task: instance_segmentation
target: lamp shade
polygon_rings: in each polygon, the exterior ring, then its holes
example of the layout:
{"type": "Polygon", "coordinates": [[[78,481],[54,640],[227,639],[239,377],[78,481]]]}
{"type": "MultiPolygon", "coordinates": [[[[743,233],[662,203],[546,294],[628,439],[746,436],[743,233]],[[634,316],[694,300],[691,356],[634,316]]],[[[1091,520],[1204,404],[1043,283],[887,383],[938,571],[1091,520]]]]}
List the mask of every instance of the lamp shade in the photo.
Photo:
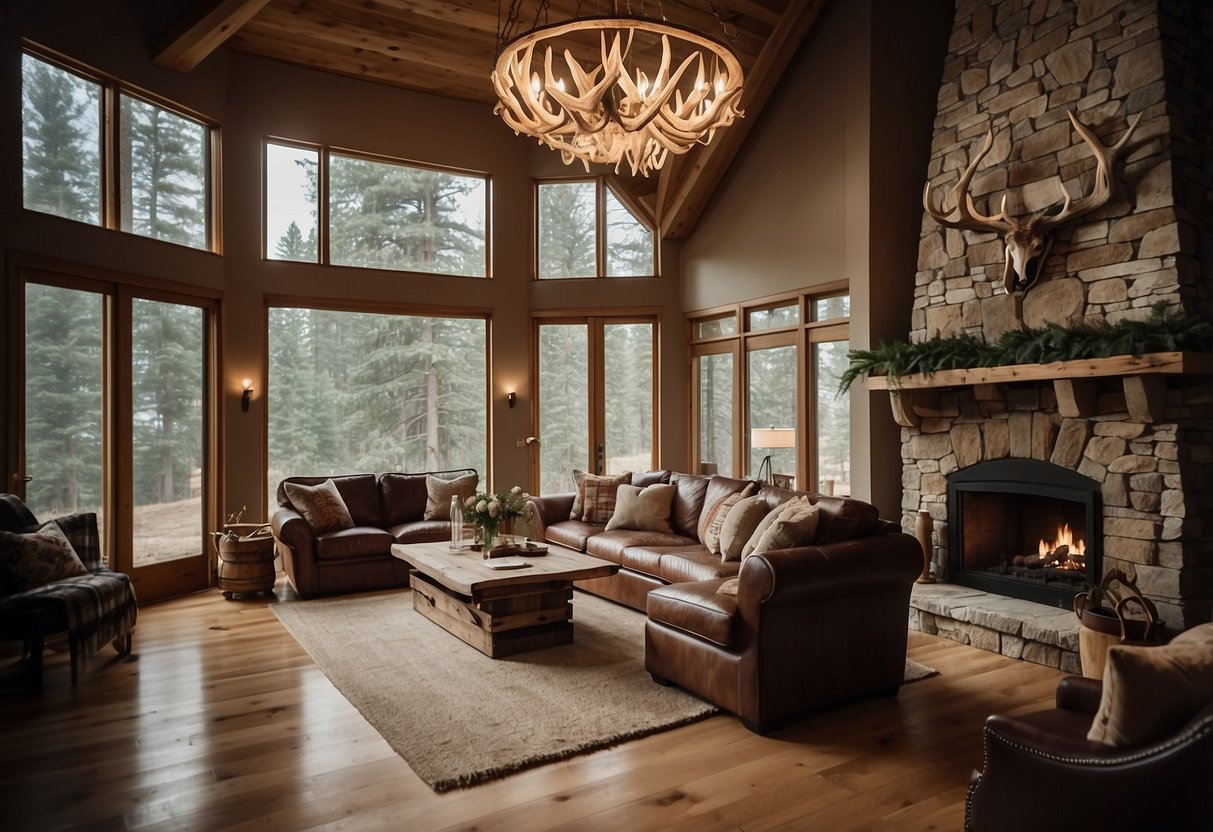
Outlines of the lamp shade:
{"type": "Polygon", "coordinates": [[[768,449],[778,449],[795,447],[795,430],[791,428],[772,428],[765,429],[753,429],[751,433],[751,446],[755,448],[768,449]]]}

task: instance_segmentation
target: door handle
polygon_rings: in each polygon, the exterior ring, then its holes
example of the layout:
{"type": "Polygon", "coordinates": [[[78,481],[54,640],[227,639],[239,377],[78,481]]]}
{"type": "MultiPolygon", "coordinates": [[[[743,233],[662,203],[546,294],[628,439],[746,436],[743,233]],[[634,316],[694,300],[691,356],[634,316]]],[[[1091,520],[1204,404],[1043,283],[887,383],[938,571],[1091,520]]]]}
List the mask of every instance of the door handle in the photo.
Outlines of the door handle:
{"type": "Polygon", "coordinates": [[[601,442],[597,442],[595,446],[596,452],[596,474],[601,475],[603,474],[604,466],[604,457],[605,453],[604,444],[601,442]]]}
{"type": "Polygon", "coordinates": [[[535,444],[539,444],[539,439],[534,436],[528,436],[525,440],[525,444],[529,446],[535,444]]]}

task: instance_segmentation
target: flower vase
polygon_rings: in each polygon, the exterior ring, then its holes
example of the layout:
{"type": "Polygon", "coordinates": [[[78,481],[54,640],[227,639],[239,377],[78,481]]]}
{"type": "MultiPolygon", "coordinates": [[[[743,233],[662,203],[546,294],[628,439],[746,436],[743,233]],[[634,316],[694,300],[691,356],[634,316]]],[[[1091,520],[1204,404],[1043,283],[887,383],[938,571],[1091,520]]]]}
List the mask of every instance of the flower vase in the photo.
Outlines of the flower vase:
{"type": "Polygon", "coordinates": [[[497,530],[496,526],[486,526],[482,527],[482,556],[486,559],[491,556],[491,552],[496,542],[497,530]]]}

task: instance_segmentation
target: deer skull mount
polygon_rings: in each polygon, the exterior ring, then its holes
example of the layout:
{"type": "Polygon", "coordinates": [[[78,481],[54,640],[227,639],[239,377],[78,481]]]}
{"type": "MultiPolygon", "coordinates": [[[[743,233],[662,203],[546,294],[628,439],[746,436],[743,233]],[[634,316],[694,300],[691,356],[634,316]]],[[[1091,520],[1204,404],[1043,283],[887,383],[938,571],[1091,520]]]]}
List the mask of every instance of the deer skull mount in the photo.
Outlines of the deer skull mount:
{"type": "Polygon", "coordinates": [[[929,180],[924,188],[923,205],[928,214],[942,226],[979,231],[995,231],[1002,234],[1006,245],[1003,285],[1008,294],[1025,292],[1036,284],[1052,244],[1052,231],[1063,224],[1074,220],[1105,205],[1112,196],[1111,172],[1113,163],[1140,121],[1141,113],[1134,117],[1120,140],[1110,148],[1104,146],[1071,111],[1069,117],[1075,129],[1091,149],[1097,162],[1093,192],[1076,200],[1072,199],[1064,184],[1059,182],[1064,201],[1049,207],[1023,222],[1007,214],[1005,193],[998,214],[987,216],[976,210],[969,188],[974,172],[993,146],[993,129],[989,127],[983,148],[972,160],[952,190],[954,207],[946,211],[936,209],[932,203],[929,180]]]}

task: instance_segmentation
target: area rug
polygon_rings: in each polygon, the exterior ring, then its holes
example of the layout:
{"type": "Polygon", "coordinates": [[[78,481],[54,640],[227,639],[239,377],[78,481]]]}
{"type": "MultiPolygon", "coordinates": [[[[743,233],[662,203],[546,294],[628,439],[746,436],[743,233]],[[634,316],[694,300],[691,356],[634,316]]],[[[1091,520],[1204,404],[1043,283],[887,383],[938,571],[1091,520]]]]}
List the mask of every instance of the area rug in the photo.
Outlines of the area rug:
{"type": "Polygon", "coordinates": [[[270,608],[326,676],[429,786],[439,792],[472,785],[537,765],[596,750],[702,719],[720,710],[676,688],[656,685],[644,668],[644,615],[579,591],[574,600],[575,644],[496,660],[488,658],[413,611],[408,591],[368,596],[278,604],[270,608]]]}

